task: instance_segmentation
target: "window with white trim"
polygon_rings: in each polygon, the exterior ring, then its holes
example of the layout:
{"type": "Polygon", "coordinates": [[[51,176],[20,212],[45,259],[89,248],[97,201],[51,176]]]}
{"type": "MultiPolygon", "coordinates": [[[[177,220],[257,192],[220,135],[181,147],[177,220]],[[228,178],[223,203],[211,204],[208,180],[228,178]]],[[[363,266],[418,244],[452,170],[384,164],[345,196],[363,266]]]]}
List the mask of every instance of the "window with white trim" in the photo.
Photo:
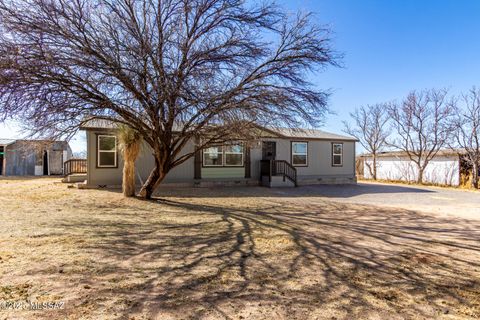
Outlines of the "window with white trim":
{"type": "Polygon", "coordinates": [[[232,166],[236,166],[241,167],[244,163],[244,148],[242,144],[231,144],[223,146],[216,146],[208,148],[203,151],[203,166],[208,167],[232,166]]]}
{"type": "Polygon", "coordinates": [[[229,145],[225,146],[224,150],[225,158],[225,166],[243,166],[243,158],[244,154],[243,145],[239,144],[235,144],[237,145],[229,145]]]}
{"type": "Polygon", "coordinates": [[[97,166],[101,168],[117,167],[117,137],[110,135],[97,135],[97,166]]]}
{"type": "Polygon", "coordinates": [[[341,143],[332,143],[332,165],[335,166],[343,166],[343,144],[341,143]]]}
{"type": "Polygon", "coordinates": [[[291,161],[293,166],[307,166],[308,164],[308,143],[306,142],[292,142],[291,149],[292,147],[291,154],[291,161]]]}
{"type": "Polygon", "coordinates": [[[223,147],[221,146],[215,146],[208,148],[203,151],[203,165],[206,166],[223,166],[223,147]]]}

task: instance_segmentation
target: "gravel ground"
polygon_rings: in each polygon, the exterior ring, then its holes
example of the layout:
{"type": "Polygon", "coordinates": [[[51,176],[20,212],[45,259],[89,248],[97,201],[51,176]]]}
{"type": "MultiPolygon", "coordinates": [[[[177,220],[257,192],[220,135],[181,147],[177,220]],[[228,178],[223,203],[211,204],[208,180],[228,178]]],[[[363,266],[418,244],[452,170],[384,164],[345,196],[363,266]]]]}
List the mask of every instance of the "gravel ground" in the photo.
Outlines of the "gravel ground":
{"type": "Polygon", "coordinates": [[[81,190],[69,188],[55,179],[0,179],[0,309],[5,302],[34,303],[64,302],[60,310],[1,310],[0,319],[303,319],[479,319],[480,312],[480,222],[417,212],[405,209],[331,201],[319,194],[320,188],[310,187],[286,190],[261,188],[183,189],[160,190],[155,200],[124,199],[118,192],[106,190],[81,190]]]}
{"type": "Polygon", "coordinates": [[[304,196],[309,194],[316,197],[324,197],[344,203],[350,203],[394,207],[426,212],[433,213],[443,217],[456,217],[480,220],[480,191],[466,190],[451,188],[407,185],[403,184],[392,184],[369,182],[362,182],[355,185],[325,185],[305,186],[293,191],[283,190],[277,190],[281,194],[297,194],[304,196]]]}

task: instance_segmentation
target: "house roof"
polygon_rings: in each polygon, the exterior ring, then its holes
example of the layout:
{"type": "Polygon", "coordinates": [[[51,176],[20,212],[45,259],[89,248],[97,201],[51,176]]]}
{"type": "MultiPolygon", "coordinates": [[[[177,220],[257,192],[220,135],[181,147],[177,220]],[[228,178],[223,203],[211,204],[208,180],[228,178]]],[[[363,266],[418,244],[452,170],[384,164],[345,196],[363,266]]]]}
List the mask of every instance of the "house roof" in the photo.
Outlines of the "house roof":
{"type": "MultiPolygon", "coordinates": [[[[337,134],[315,129],[295,129],[274,127],[264,128],[270,132],[281,137],[289,138],[304,139],[317,139],[330,140],[353,141],[359,141],[355,138],[350,136],[342,135],[337,134]]],[[[84,130],[99,129],[115,129],[118,125],[114,122],[109,120],[99,119],[94,118],[84,122],[80,127],[80,128],[84,130]]],[[[181,126],[177,126],[179,130],[181,126]]]]}
{"type": "Polygon", "coordinates": [[[92,129],[115,129],[118,125],[114,122],[109,120],[94,118],[93,118],[83,122],[80,126],[80,129],[85,129],[83,130],[92,129]]]}
{"type": "Polygon", "coordinates": [[[17,140],[13,139],[4,139],[0,138],[0,145],[7,146],[5,145],[9,145],[15,142],[17,140]]]}
{"type": "Polygon", "coordinates": [[[357,141],[357,139],[351,136],[341,135],[320,130],[314,129],[301,129],[279,128],[269,128],[269,130],[274,132],[278,134],[283,137],[290,138],[313,139],[335,140],[350,141],[357,141]]]}
{"type": "MultiPolygon", "coordinates": [[[[110,120],[100,119],[96,118],[92,118],[83,122],[80,126],[80,129],[85,130],[92,130],[96,129],[96,130],[100,129],[109,130],[115,129],[118,127],[118,123],[115,122],[110,120]]],[[[174,125],[174,131],[177,131],[181,129],[181,126],[177,124],[178,125],[174,125]]]]}

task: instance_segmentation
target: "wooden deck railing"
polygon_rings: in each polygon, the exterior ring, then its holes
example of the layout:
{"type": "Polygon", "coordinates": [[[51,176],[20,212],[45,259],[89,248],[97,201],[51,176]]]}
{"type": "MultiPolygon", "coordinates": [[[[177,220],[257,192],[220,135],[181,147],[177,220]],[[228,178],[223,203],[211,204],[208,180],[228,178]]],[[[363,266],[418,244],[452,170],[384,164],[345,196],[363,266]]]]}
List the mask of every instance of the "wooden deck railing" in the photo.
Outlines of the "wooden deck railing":
{"type": "Polygon", "coordinates": [[[271,182],[273,176],[283,176],[283,182],[287,179],[293,182],[296,187],[297,185],[297,173],[296,168],[291,165],[291,164],[284,160],[261,160],[261,177],[265,176],[269,176],[269,182],[271,182]]]}
{"type": "Polygon", "coordinates": [[[68,176],[72,174],[80,174],[87,173],[87,160],[85,159],[71,159],[64,162],[64,176],[68,176]]]}

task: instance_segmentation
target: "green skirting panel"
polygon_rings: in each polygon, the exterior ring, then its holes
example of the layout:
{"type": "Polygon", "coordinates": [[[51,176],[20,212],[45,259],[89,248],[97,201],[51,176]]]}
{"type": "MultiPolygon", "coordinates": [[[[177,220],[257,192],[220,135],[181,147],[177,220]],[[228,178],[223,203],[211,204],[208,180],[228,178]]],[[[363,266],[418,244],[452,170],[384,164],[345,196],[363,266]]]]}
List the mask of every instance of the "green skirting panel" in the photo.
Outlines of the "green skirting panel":
{"type": "Polygon", "coordinates": [[[202,179],[205,178],[244,178],[245,174],[245,168],[243,167],[203,167],[202,170],[201,175],[202,179]]]}

